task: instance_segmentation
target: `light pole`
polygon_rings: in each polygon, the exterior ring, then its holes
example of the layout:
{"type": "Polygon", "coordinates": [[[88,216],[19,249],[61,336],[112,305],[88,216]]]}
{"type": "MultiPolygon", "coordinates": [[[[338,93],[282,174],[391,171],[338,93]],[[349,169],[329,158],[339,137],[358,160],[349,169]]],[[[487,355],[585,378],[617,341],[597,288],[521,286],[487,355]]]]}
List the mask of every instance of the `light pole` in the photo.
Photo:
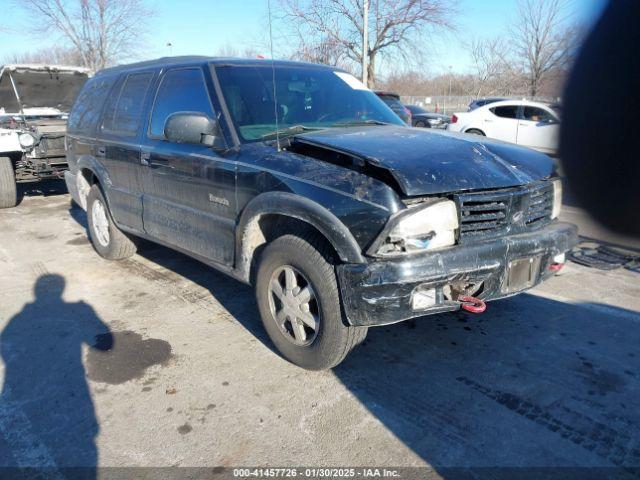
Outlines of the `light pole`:
{"type": "Polygon", "coordinates": [[[363,5],[363,31],[362,54],[362,83],[366,86],[368,86],[368,20],[369,4],[369,0],[364,0],[363,5]]]}

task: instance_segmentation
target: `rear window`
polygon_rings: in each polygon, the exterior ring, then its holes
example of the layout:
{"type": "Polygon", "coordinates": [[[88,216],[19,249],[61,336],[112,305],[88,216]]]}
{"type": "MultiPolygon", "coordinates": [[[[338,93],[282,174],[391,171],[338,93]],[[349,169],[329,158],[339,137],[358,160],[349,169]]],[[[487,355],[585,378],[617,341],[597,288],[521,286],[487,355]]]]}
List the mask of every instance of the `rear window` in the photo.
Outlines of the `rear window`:
{"type": "Polygon", "coordinates": [[[104,101],[115,81],[115,77],[98,77],[89,80],[81,91],[70,113],[68,120],[68,132],[75,133],[90,134],[94,132],[97,126],[104,101]]]}
{"type": "Polygon", "coordinates": [[[107,102],[104,113],[102,128],[103,131],[120,135],[131,136],[135,136],[139,128],[140,124],[145,96],[153,75],[152,71],[144,73],[137,73],[128,75],[123,82],[121,89],[119,89],[119,95],[114,93],[107,102]]]}
{"type": "Polygon", "coordinates": [[[508,105],[506,106],[502,106],[491,108],[490,111],[499,117],[517,119],[518,107],[517,105],[508,105]]]}

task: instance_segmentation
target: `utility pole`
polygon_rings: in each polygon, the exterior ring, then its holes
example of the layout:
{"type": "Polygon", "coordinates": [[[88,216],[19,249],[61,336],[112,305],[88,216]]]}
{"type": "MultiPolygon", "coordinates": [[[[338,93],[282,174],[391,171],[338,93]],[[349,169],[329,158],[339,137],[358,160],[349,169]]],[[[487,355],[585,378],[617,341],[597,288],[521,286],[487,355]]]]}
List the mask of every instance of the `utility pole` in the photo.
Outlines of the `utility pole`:
{"type": "Polygon", "coordinates": [[[363,31],[362,54],[362,83],[368,87],[368,28],[369,6],[369,0],[364,0],[363,5],[363,31]]]}
{"type": "Polygon", "coordinates": [[[452,84],[452,66],[449,66],[449,96],[448,94],[449,100],[451,100],[452,84]]]}

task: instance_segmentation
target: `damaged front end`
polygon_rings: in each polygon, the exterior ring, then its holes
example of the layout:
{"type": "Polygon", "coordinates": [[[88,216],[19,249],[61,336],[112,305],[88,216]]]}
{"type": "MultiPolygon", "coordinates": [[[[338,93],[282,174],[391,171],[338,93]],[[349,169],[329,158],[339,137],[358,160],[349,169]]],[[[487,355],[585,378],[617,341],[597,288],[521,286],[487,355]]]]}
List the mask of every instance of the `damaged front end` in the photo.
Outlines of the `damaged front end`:
{"type": "Polygon", "coordinates": [[[67,167],[65,152],[65,138],[68,113],[79,90],[84,84],[89,76],[89,69],[74,67],[39,65],[7,65],[0,68],[0,156],[7,156],[13,160],[16,182],[27,182],[50,178],[62,178],[67,167]]]}
{"type": "Polygon", "coordinates": [[[20,118],[17,126],[12,129],[4,129],[7,139],[7,144],[11,143],[11,148],[5,151],[12,152],[15,159],[15,169],[16,181],[25,182],[51,178],[62,178],[67,167],[65,151],[66,118],[50,118],[31,120],[20,118]]]}
{"type": "Polygon", "coordinates": [[[373,260],[366,264],[338,266],[338,273],[347,319],[352,325],[367,326],[388,324],[424,315],[461,309],[476,312],[484,311],[484,301],[507,297],[531,288],[553,275],[564,262],[564,254],[577,244],[577,227],[557,221],[561,200],[559,179],[520,187],[481,192],[453,194],[450,201],[427,199],[407,208],[390,221],[367,252],[373,260]],[[455,219],[443,209],[433,211],[429,223],[422,223],[429,236],[413,225],[406,229],[411,235],[398,234],[397,226],[415,210],[427,211],[435,205],[454,205],[455,219]]]}

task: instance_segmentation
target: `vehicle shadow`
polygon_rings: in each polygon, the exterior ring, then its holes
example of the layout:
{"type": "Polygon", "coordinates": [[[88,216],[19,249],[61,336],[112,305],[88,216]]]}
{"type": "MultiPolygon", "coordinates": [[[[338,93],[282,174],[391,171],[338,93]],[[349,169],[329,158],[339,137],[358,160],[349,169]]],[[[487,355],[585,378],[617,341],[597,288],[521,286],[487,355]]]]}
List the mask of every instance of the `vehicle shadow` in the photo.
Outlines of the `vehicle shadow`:
{"type": "Polygon", "coordinates": [[[215,299],[249,332],[271,350],[277,353],[265,331],[258,312],[253,288],[238,281],[188,256],[149,241],[139,240],[137,253],[148,260],[189,280],[210,292],[215,299]]]}
{"type": "MultiPolygon", "coordinates": [[[[27,467],[39,479],[42,474],[57,478],[95,478],[98,455],[95,440],[99,428],[82,361],[82,344],[101,350],[109,350],[113,342],[110,330],[86,302],[67,303],[62,297],[65,286],[65,279],[61,275],[47,274],[38,278],[34,287],[34,301],[24,305],[21,311],[10,319],[0,334],[0,353],[5,366],[4,382],[0,396],[0,465],[3,478],[12,477],[12,469],[27,467]],[[61,472],[72,467],[72,471],[61,472]]],[[[15,479],[28,477],[27,472],[15,471],[15,479]]]]}
{"type": "Polygon", "coordinates": [[[640,313],[598,304],[570,304],[547,299],[530,294],[490,303],[485,314],[478,316],[463,312],[419,319],[411,323],[371,329],[365,343],[333,371],[345,387],[397,437],[446,478],[459,478],[461,467],[470,478],[514,478],[527,472],[509,471],[507,467],[571,467],[567,469],[539,471],[538,479],[554,473],[556,478],[607,478],[616,471],[592,471],[596,477],[581,469],[597,467],[620,468],[622,474],[640,465],[640,413],[637,408],[640,401],[640,329],[640,313]]]}
{"type": "Polygon", "coordinates": [[[64,180],[60,179],[52,179],[38,182],[26,183],[19,183],[17,186],[17,191],[19,203],[26,197],[45,197],[66,194],[68,191],[64,180]]]}

